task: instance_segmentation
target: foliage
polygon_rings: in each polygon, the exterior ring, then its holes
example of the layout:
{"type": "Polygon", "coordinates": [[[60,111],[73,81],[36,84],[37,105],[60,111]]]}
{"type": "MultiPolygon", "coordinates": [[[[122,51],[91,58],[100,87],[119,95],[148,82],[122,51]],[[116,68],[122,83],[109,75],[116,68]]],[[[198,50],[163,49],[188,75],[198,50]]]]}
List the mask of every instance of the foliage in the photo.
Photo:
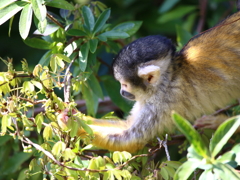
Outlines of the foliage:
{"type": "Polygon", "coordinates": [[[209,149],[202,139],[200,135],[192,126],[189,122],[179,115],[175,113],[172,114],[174,121],[178,128],[187,138],[191,145],[188,149],[188,155],[187,153],[188,160],[183,164],[180,167],[175,174],[174,179],[184,180],[188,178],[197,168],[204,170],[203,171],[199,178],[200,180],[211,179],[240,179],[240,175],[234,169],[240,164],[239,153],[240,144],[235,145],[231,150],[217,156],[233,134],[239,127],[240,123],[240,116],[237,116],[230,119],[221,124],[217,130],[212,137],[209,144],[209,149]]]}
{"type": "MultiPolygon", "coordinates": [[[[230,173],[233,179],[239,176],[233,169],[239,164],[238,144],[221,156],[217,156],[225,143],[229,139],[238,123],[236,118],[230,120],[221,126],[214,135],[208,148],[202,141],[202,137],[186,123],[182,118],[175,114],[174,118],[192,145],[188,150],[188,160],[182,165],[185,159],[174,161],[167,161],[164,154],[156,161],[151,160],[161,148],[161,145],[148,153],[147,147],[136,154],[131,154],[127,152],[106,152],[102,153],[91,146],[92,132],[86,120],[92,118],[81,113],[77,108],[76,99],[84,99],[87,109],[87,114],[93,116],[99,116],[98,109],[99,100],[107,96],[124,112],[128,112],[131,105],[122,99],[118,93],[119,85],[111,75],[98,75],[102,65],[107,65],[102,59],[103,52],[112,53],[117,53],[125,43],[130,41],[132,36],[138,36],[137,32],[140,26],[148,32],[172,33],[177,34],[177,42],[179,50],[196,32],[194,28],[198,12],[198,3],[186,4],[178,0],[170,1],[164,1],[160,6],[154,6],[152,11],[146,14],[142,10],[150,9],[148,1],[111,1],[106,3],[117,3],[110,8],[98,0],[89,2],[58,0],[0,0],[0,26],[9,20],[9,35],[13,27],[14,17],[19,14],[18,30],[25,45],[45,52],[40,59],[34,60],[35,66],[31,67],[29,58],[21,60],[21,68],[15,69],[15,59],[7,58],[1,59],[7,68],[6,72],[0,72],[0,116],[1,120],[0,153],[1,164],[0,169],[0,179],[91,179],[173,179],[175,173],[175,178],[183,178],[193,172],[196,168],[203,169],[202,178],[213,176],[212,172],[224,178],[223,172],[230,173]],[[80,139],[77,135],[78,127],[82,127],[87,133],[86,137],[80,139]],[[69,118],[67,126],[60,119],[60,112],[67,110],[65,115],[69,118]],[[156,20],[143,22],[136,20],[132,21],[137,14],[145,15],[139,19],[150,18],[156,20]],[[119,10],[121,14],[121,19],[112,21],[112,17],[116,15],[119,10]],[[126,8],[131,14],[123,13],[122,7],[126,8]],[[31,29],[37,29],[32,36],[31,29]],[[159,13],[156,17],[155,12],[159,13]]],[[[218,19],[215,15],[207,24],[214,25],[218,19]]],[[[217,6],[217,2],[211,0],[210,7],[213,11],[217,6]]],[[[112,116],[112,112],[103,117],[108,118],[112,116]]],[[[174,148],[172,155],[170,150],[171,156],[177,152],[174,148]]]]}

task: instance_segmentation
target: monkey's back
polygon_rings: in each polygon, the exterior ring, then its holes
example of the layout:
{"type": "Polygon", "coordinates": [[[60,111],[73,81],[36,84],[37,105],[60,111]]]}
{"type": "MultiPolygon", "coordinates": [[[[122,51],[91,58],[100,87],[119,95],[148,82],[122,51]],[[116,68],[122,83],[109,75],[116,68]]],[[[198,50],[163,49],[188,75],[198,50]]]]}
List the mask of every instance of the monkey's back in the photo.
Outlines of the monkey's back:
{"type": "MultiPolygon", "coordinates": [[[[238,12],[223,21],[215,27],[189,41],[188,43],[178,55],[172,63],[173,74],[171,82],[162,99],[162,104],[166,103],[167,105],[163,108],[165,112],[174,110],[186,118],[191,121],[195,120],[205,114],[210,114],[216,111],[217,109],[222,108],[229,104],[234,100],[240,97],[240,12],[238,12]]],[[[164,124],[168,127],[171,127],[166,123],[164,124]]]]}

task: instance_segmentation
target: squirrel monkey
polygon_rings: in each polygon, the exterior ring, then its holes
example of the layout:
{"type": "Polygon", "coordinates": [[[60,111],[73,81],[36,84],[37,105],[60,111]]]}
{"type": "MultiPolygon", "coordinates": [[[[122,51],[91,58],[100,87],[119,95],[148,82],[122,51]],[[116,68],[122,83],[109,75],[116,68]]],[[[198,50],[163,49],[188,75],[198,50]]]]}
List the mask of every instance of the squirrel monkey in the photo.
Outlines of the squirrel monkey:
{"type": "MultiPolygon", "coordinates": [[[[215,27],[191,39],[180,52],[176,52],[175,48],[171,41],[165,37],[157,35],[148,36],[134,41],[122,49],[116,57],[113,64],[114,75],[121,85],[120,95],[130,100],[136,101],[129,115],[125,121],[109,120],[103,120],[93,119],[91,126],[95,136],[93,143],[95,146],[113,151],[124,151],[134,152],[144,147],[148,141],[152,139],[158,134],[162,134],[166,131],[171,133],[174,129],[174,125],[170,115],[173,110],[192,122],[203,115],[212,113],[216,110],[229,104],[231,101],[240,97],[240,12],[237,12],[223,21],[215,27]]],[[[83,130],[79,130],[79,134],[83,133],[83,130]]]]}

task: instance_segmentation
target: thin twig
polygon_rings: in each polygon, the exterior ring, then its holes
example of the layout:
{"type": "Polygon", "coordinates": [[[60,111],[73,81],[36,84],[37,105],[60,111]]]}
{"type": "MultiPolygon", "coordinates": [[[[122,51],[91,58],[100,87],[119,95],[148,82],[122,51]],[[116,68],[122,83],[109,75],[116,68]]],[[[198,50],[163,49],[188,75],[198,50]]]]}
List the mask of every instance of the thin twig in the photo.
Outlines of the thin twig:
{"type": "Polygon", "coordinates": [[[53,22],[60,27],[64,29],[64,26],[56,20],[53,16],[48,13],[47,12],[47,17],[53,22]]]}
{"type": "Polygon", "coordinates": [[[203,29],[203,28],[205,21],[206,10],[207,4],[207,0],[199,0],[200,12],[200,17],[199,22],[197,27],[197,31],[198,33],[202,31],[203,29]]]}
{"type": "Polygon", "coordinates": [[[71,96],[70,92],[71,88],[71,76],[70,69],[74,61],[75,60],[72,60],[66,70],[65,76],[63,81],[64,85],[64,102],[70,102],[70,98],[71,96]]]}
{"type": "Polygon", "coordinates": [[[18,97],[19,99],[30,102],[30,103],[35,105],[38,104],[44,103],[47,101],[45,100],[32,101],[32,100],[21,97],[18,97]]]}
{"type": "Polygon", "coordinates": [[[168,134],[166,134],[165,140],[161,140],[158,136],[157,139],[159,143],[159,148],[161,148],[163,146],[165,149],[167,160],[170,161],[170,156],[168,150],[167,144],[168,138],[168,134]]]}

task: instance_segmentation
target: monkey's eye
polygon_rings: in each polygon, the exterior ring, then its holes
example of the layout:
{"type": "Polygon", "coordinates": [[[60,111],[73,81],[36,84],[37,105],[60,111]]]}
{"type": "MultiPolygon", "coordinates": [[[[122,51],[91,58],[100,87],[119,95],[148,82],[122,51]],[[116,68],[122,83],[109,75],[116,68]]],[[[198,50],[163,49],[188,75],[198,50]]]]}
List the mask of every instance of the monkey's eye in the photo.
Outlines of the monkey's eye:
{"type": "Polygon", "coordinates": [[[127,84],[121,84],[123,87],[127,88],[127,84]]]}

